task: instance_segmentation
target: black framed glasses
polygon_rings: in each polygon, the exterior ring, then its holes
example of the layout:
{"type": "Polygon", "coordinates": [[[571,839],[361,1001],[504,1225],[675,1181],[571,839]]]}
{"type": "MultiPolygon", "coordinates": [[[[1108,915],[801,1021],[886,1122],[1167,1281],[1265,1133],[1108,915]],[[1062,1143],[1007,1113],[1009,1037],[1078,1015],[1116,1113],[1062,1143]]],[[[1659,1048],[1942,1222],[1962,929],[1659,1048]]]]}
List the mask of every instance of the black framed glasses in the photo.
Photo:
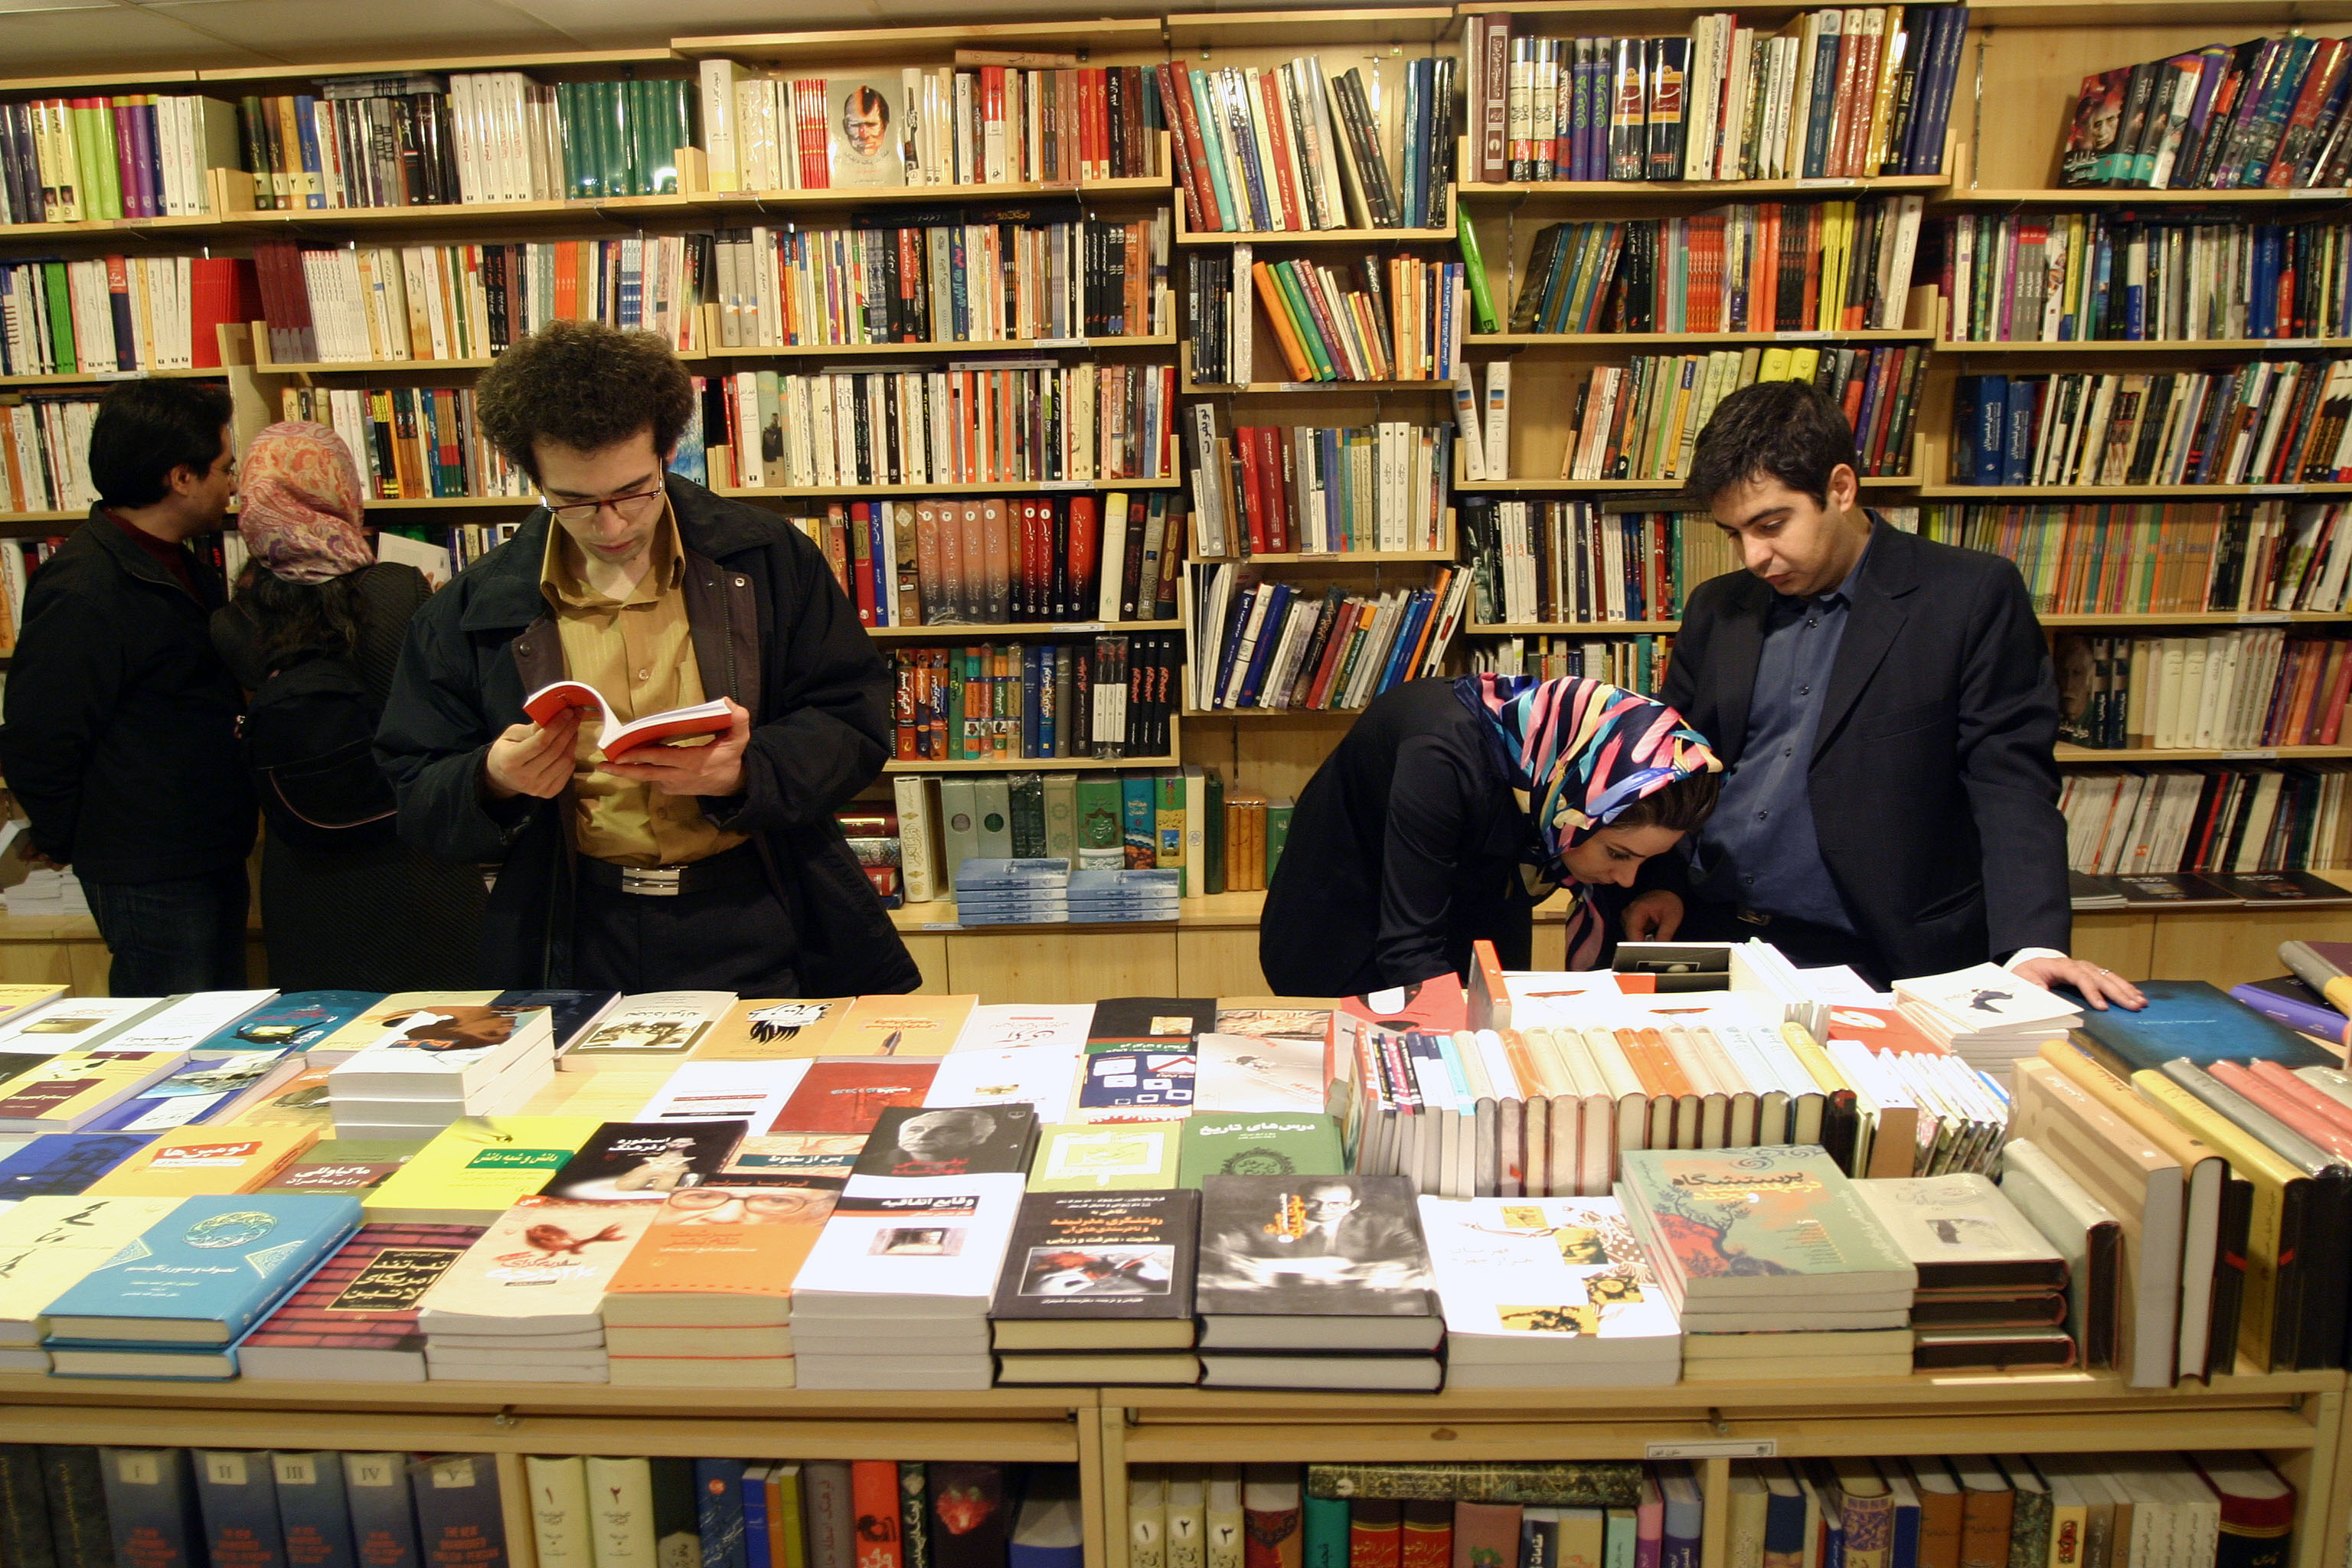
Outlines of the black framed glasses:
{"type": "Polygon", "coordinates": [[[604,508],[609,507],[628,522],[643,522],[656,513],[666,495],[662,488],[592,501],[558,504],[542,496],[542,504],[560,521],[572,524],[588,524],[604,508]]]}

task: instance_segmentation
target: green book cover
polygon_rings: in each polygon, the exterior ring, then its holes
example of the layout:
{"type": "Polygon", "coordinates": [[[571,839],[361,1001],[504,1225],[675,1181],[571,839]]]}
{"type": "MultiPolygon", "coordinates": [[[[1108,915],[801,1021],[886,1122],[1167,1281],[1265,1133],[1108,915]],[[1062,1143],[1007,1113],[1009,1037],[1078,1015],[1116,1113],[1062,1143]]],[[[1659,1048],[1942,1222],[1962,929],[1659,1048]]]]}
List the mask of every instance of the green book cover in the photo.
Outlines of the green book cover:
{"type": "Polygon", "coordinates": [[[121,154],[110,99],[100,99],[91,112],[97,141],[92,195],[99,206],[95,214],[85,208],[85,216],[117,221],[125,216],[122,204],[121,154]]]}
{"type": "Polygon", "coordinates": [[[1077,775],[1074,773],[1048,773],[1042,779],[1046,857],[1070,860],[1074,867],[1077,864],[1077,775]]]}
{"type": "Polygon", "coordinates": [[[1287,796],[1270,801],[1267,811],[1265,876],[1270,883],[1282,855],[1294,811],[1294,801],[1287,796]]]}
{"type": "Polygon", "coordinates": [[[975,781],[975,791],[980,857],[987,858],[1008,858],[1012,857],[1011,800],[1007,781],[1003,775],[983,775],[975,781]]]}
{"type": "Polygon", "coordinates": [[[315,1143],[259,1192],[266,1196],[312,1194],[363,1194],[372,1191],[424,1148],[426,1139],[413,1140],[325,1139],[315,1143]]]}
{"type": "Polygon", "coordinates": [[[617,83],[623,153],[619,187],[629,195],[646,195],[645,175],[651,165],[647,142],[649,117],[646,110],[647,82],[633,79],[617,83]]]}
{"type": "Polygon", "coordinates": [[[631,118],[624,83],[616,80],[598,83],[599,121],[603,149],[602,177],[607,195],[639,195],[631,183],[633,158],[630,145],[631,118]]]}
{"type": "Polygon", "coordinates": [[[53,363],[57,374],[67,374],[76,373],[79,368],[74,334],[67,268],[62,260],[42,263],[41,272],[46,291],[53,363]]]}
{"type": "Polygon", "coordinates": [[[95,219],[100,212],[100,200],[97,194],[99,139],[96,110],[77,104],[67,110],[64,121],[70,126],[73,146],[73,165],[76,194],[75,216],[85,222],[95,219]]]}
{"type": "Polygon", "coordinates": [[[940,781],[940,808],[942,862],[949,887],[951,890],[960,867],[965,859],[981,856],[975,778],[968,775],[943,777],[940,781]]]}
{"type": "Polygon", "coordinates": [[[1029,1192],[1160,1189],[1177,1186],[1178,1124],[1171,1122],[1093,1125],[1068,1124],[1042,1128],[1027,1185],[1029,1192]]]}
{"type": "Polygon", "coordinates": [[[1821,1147],[1781,1146],[1732,1151],[1624,1151],[1618,1193],[1656,1265],[1682,1279],[1686,1303],[1798,1300],[1833,1285],[1847,1293],[1915,1289],[1917,1272],[1852,1190],[1850,1180],[1821,1147]]]}
{"type": "Polygon", "coordinates": [[[1198,1187],[1204,1176],[1213,1174],[1251,1175],[1339,1174],[1346,1173],[1337,1121],[1328,1114],[1274,1112],[1196,1112],[1183,1120],[1178,1180],[1182,1186],[1198,1187]]]}
{"type": "Polygon", "coordinates": [[[1495,332],[1500,330],[1483,257],[1467,205],[1457,202],[1457,237],[1465,268],[1476,331],[1495,332]]]}
{"type": "Polygon", "coordinates": [[[1276,279],[1317,379],[1330,380],[1339,377],[1336,356],[1324,342],[1315,315],[1297,278],[1291,270],[1292,263],[1283,262],[1272,266],[1272,276],[1276,279]]]}
{"type": "Polygon", "coordinates": [[[1205,771],[1204,788],[1206,805],[1202,839],[1204,865],[1201,888],[1209,895],[1225,892],[1223,786],[1221,774],[1214,767],[1205,771]]]}
{"type": "Polygon", "coordinates": [[[1122,798],[1120,782],[1116,775],[1094,774],[1078,777],[1075,791],[1077,819],[1077,868],[1123,869],[1126,864],[1122,840],[1122,798]]]}
{"type": "Polygon", "coordinates": [[[1010,797],[1012,857],[1021,858],[1039,858],[1047,855],[1045,811],[1042,776],[1036,773],[1011,773],[1006,780],[1010,797]]]}
{"type": "Polygon", "coordinates": [[[1154,843],[1155,865],[1160,868],[1184,869],[1187,825],[1185,804],[1185,779],[1181,772],[1172,772],[1154,776],[1154,843]]]}

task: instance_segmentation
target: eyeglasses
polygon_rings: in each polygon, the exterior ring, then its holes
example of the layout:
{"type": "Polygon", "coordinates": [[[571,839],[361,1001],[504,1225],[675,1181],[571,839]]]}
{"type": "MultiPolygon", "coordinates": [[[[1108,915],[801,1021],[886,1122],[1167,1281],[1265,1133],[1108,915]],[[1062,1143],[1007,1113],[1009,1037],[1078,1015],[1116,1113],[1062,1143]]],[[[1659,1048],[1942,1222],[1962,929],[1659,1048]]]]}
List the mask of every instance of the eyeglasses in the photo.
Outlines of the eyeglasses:
{"type": "Polygon", "coordinates": [[[642,522],[655,515],[665,497],[665,489],[658,489],[593,501],[563,504],[555,503],[542,496],[542,503],[557,521],[570,524],[585,524],[593,521],[602,510],[608,507],[627,522],[642,522]]]}

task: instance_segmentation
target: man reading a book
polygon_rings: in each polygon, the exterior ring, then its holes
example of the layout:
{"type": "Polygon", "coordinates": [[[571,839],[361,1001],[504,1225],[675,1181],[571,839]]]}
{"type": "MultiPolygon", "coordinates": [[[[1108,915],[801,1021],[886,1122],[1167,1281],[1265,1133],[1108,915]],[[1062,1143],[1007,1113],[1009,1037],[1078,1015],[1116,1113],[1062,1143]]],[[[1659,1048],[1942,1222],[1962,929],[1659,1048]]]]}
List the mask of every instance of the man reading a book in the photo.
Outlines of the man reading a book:
{"type": "Polygon", "coordinates": [[[2073,984],[2093,1006],[2144,1005],[2136,986],[2099,966],[2066,956],[2072,916],[2054,753],[2059,706],[2048,649],[2016,566],[2002,558],[1918,539],[1861,507],[1853,438],[1844,414],[1807,383],[1768,381],[1725,397],[1698,437],[1688,488],[1738,548],[1745,566],[1691,592],[1662,696],[1708,738],[1728,770],[1715,815],[1687,846],[1644,865],[1623,918],[1628,940],[1769,940],[1801,965],[1848,964],[1876,986],[1998,959],[2035,984],[2073,984]]]}
{"type": "Polygon", "coordinates": [[[446,858],[499,863],[485,920],[485,984],[621,990],[715,989],[764,997],[908,991],[920,978],[831,815],[880,773],[890,733],[891,679],[817,547],[774,512],[719,498],[667,468],[696,410],[694,383],[661,339],[588,322],[556,321],[508,351],[478,384],[481,431],[539,484],[545,504],[414,620],[376,744],[400,799],[403,835],[446,858]],[[624,723],[719,698],[732,721],[725,731],[606,758],[576,707],[535,722],[522,710],[525,695],[565,679],[592,686],[624,723]]]}

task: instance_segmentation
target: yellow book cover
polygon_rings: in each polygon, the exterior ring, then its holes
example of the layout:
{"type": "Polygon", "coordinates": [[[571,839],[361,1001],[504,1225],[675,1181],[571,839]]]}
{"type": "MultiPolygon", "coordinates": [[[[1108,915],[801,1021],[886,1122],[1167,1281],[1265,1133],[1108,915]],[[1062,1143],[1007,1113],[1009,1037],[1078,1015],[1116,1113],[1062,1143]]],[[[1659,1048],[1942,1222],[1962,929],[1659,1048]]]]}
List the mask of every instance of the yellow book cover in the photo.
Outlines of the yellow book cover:
{"type": "Polygon", "coordinates": [[[116,1104],[172,1072],[188,1058],[187,1051],[110,1052],[65,1052],[0,1083],[0,1131],[37,1133],[75,1131],[116,1104]]]}
{"type": "Polygon", "coordinates": [[[845,997],[824,999],[742,999],[736,1002],[689,1053],[693,1060],[752,1061],[805,1059],[834,1053],[828,1044],[854,999],[845,997]]]}
{"type": "Polygon", "coordinates": [[[886,1056],[935,1058],[948,1055],[978,1003],[978,995],[895,994],[861,996],[846,1010],[824,1050],[828,1057],[886,1056]]]}
{"type": "Polygon", "coordinates": [[[464,1117],[438,1133],[414,1158],[362,1199],[369,1221],[484,1224],[524,1196],[536,1194],[602,1123],[593,1116],[526,1116],[464,1117]]]}
{"type": "Polygon", "coordinates": [[[496,990],[402,993],[390,994],[312,1047],[319,1051],[353,1052],[379,1043],[394,1034],[395,1024],[420,1012],[488,1005],[499,994],[496,990]]]}
{"type": "Polygon", "coordinates": [[[1774,345],[1763,350],[1756,378],[1759,382],[1773,382],[1791,379],[1791,358],[1790,351],[1785,346],[1774,345]]]}
{"type": "Polygon", "coordinates": [[[5,1023],[65,995],[69,988],[62,984],[0,984],[0,1023],[5,1023]]]}
{"type": "Polygon", "coordinates": [[[173,1129],[158,1136],[152,1144],[86,1188],[88,1195],[136,1195],[185,1197],[242,1194],[266,1185],[319,1138],[318,1131],[309,1128],[218,1128],[198,1125],[173,1129]]]}
{"type": "Polygon", "coordinates": [[[1792,349],[1789,353],[1789,379],[1808,384],[1814,383],[1818,374],[1821,351],[1816,347],[1805,346],[1792,349]]]}
{"type": "Polygon", "coordinates": [[[282,1077],[273,1075],[263,1091],[234,1112],[225,1124],[242,1129],[258,1127],[307,1128],[322,1139],[334,1135],[328,1077],[330,1071],[349,1058],[347,1053],[327,1050],[322,1047],[287,1065],[292,1068],[282,1077]]]}
{"type": "Polygon", "coordinates": [[[46,1332],[43,1310],[63,1292],[169,1214],[182,1200],[175,1196],[36,1196],[19,1202],[0,1217],[0,1345],[36,1345],[46,1332]]]}

